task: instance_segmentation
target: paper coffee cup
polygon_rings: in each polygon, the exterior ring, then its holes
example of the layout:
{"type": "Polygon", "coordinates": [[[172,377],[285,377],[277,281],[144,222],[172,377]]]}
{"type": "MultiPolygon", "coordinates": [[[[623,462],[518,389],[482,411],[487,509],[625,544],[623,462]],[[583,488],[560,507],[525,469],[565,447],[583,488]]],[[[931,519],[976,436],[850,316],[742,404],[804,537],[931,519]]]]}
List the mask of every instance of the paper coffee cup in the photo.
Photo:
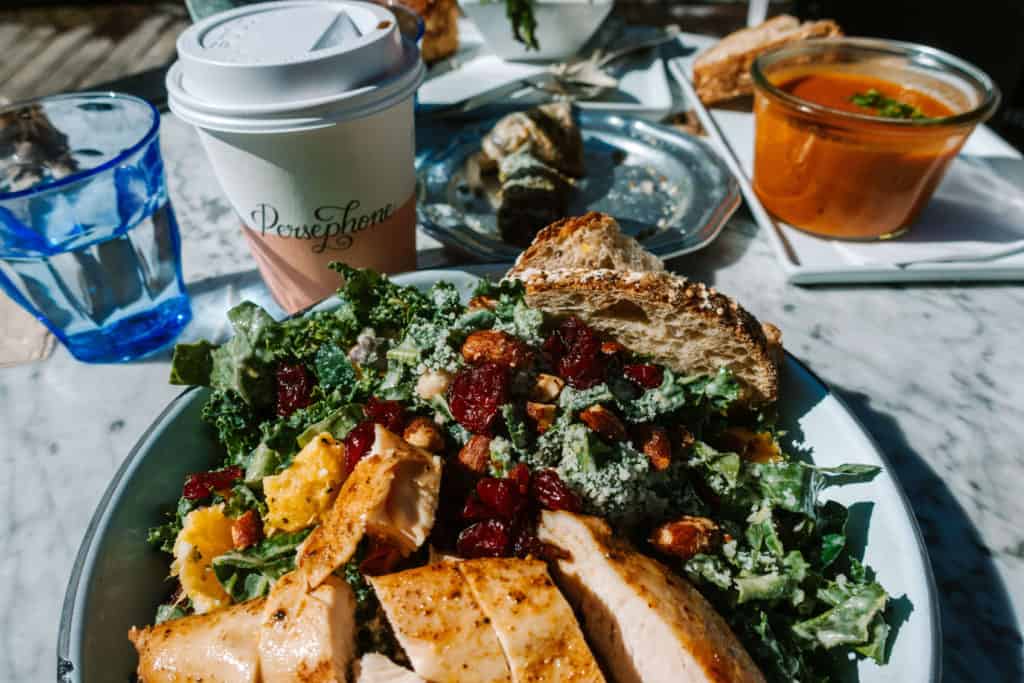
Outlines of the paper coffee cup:
{"type": "Polygon", "coordinates": [[[394,16],[384,8],[370,3],[295,0],[249,6],[207,18],[184,33],[178,41],[179,58],[168,74],[169,108],[182,119],[195,125],[218,180],[242,222],[242,232],[275,299],[291,313],[330,295],[338,286],[337,275],[326,267],[332,260],[391,273],[415,268],[415,195],[413,95],[424,75],[417,48],[401,38],[394,16]]]}

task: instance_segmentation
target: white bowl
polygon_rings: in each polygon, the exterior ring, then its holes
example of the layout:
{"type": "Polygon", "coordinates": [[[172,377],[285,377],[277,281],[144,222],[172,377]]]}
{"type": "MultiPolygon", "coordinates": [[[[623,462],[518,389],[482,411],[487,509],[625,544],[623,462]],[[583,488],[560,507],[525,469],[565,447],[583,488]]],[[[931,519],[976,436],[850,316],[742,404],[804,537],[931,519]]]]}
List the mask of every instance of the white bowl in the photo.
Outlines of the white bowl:
{"type": "Polygon", "coordinates": [[[494,0],[459,0],[459,4],[466,15],[477,26],[489,50],[503,59],[519,61],[552,61],[563,60],[576,54],[598,29],[613,8],[613,0],[535,0],[532,5],[537,23],[536,34],[540,50],[530,50],[514,39],[511,25],[507,16],[505,2],[494,0]]]}

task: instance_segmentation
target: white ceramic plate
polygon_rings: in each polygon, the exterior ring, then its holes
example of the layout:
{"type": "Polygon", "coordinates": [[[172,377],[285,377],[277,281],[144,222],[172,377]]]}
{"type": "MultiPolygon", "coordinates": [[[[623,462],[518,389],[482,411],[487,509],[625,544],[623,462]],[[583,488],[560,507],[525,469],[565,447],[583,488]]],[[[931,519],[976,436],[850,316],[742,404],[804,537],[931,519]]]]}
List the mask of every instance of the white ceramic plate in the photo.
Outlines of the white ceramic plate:
{"type": "MultiPolygon", "coordinates": [[[[147,528],[163,521],[163,512],[174,506],[185,474],[210,467],[220,455],[211,431],[200,422],[200,410],[209,392],[192,388],[176,398],[145,433],[119,469],[97,507],[78,552],[65,595],[59,632],[57,680],[63,683],[93,683],[131,680],[137,659],[126,635],[130,626],[150,623],[158,603],[166,597],[167,558],[145,544],[147,528]]],[[[880,581],[895,599],[905,620],[898,627],[889,664],[880,668],[868,660],[857,663],[859,683],[932,683],[940,680],[940,634],[934,583],[922,538],[904,495],[869,436],[840,401],[802,363],[787,355],[783,368],[780,410],[784,425],[804,449],[811,449],[814,462],[826,466],[854,463],[882,466],[883,472],[872,481],[828,490],[834,499],[851,506],[851,541],[866,540],[865,561],[875,569],[880,581]],[[870,525],[863,513],[870,509],[870,525]]],[[[452,281],[468,296],[477,278],[462,271],[437,270],[412,273],[394,278],[397,282],[425,288],[441,279],[452,281]]],[[[331,307],[329,300],[316,308],[331,307]]]]}

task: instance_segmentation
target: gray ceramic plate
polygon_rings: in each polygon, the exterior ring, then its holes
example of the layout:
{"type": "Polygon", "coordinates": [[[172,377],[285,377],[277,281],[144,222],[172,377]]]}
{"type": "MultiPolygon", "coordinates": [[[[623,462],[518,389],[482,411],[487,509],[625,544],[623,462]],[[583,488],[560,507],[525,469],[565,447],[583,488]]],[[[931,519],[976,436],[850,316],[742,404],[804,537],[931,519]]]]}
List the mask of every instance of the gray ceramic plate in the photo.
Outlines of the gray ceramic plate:
{"type": "MultiPolygon", "coordinates": [[[[163,521],[163,512],[175,506],[185,474],[214,466],[221,452],[210,429],[201,423],[199,414],[209,392],[191,388],[174,400],[146,432],[122,464],[97,507],[75,561],[63,604],[58,644],[58,682],[94,683],[131,680],[137,659],[126,637],[129,627],[151,623],[157,604],[167,596],[168,557],[146,544],[146,529],[163,521]]],[[[851,507],[849,533],[854,545],[866,547],[864,557],[894,598],[893,615],[898,626],[890,663],[882,668],[869,661],[858,661],[841,679],[872,683],[886,682],[921,683],[939,681],[940,641],[934,582],[923,541],[905,497],[873,442],[836,396],[803,365],[788,355],[782,369],[782,400],[778,403],[783,426],[804,451],[809,449],[815,462],[826,467],[849,462],[882,466],[883,472],[870,482],[827,490],[828,495],[851,507]]],[[[425,271],[399,276],[396,281],[425,288],[441,278],[455,283],[468,293],[477,279],[461,271],[425,271]]]]}
{"type": "MultiPolygon", "coordinates": [[[[712,243],[740,203],[739,186],[722,161],[704,141],[671,128],[628,117],[583,111],[577,115],[584,142],[587,174],[573,192],[568,215],[577,215],[596,210],[614,215],[625,232],[638,238],[647,250],[665,259],[697,250],[712,243]]],[[[417,160],[418,220],[425,231],[443,243],[482,261],[513,261],[522,248],[503,242],[497,234],[494,193],[474,192],[467,183],[464,167],[468,158],[479,150],[480,140],[493,125],[493,120],[463,131],[417,160]]]]}

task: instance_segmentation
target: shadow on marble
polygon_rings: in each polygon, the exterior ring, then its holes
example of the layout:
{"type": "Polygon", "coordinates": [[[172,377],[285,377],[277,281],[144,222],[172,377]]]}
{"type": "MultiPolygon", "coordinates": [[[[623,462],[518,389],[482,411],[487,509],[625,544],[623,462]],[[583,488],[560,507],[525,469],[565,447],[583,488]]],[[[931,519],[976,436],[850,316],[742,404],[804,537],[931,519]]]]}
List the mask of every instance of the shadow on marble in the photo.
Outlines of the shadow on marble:
{"type": "Polygon", "coordinates": [[[869,396],[831,384],[831,388],[849,407],[878,443],[908,496],[922,531],[937,584],[943,639],[943,679],[949,681],[1024,681],[1024,643],[1008,592],[992,557],[992,553],[946,483],[910,445],[893,417],[873,407],[869,396]]]}

